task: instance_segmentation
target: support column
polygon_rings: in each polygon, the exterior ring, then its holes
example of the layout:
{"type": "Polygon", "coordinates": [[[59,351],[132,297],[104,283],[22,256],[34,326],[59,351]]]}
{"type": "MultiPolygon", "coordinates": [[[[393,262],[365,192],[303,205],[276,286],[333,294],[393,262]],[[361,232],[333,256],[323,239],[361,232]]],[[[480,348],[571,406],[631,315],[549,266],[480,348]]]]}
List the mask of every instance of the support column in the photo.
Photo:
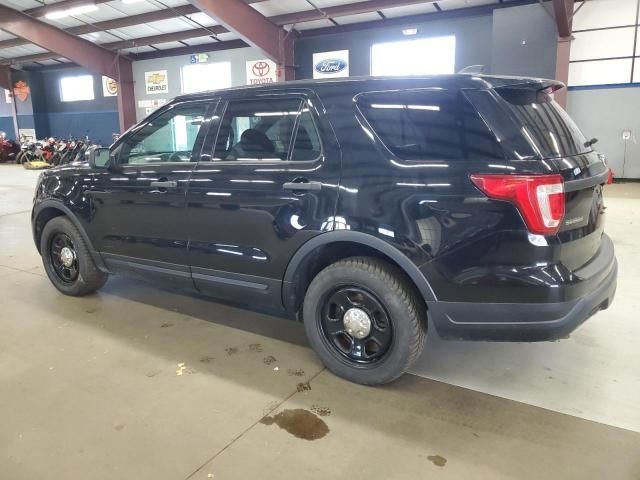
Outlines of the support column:
{"type": "Polygon", "coordinates": [[[125,57],[118,57],[118,71],[119,75],[118,88],[118,106],[120,134],[136,123],[136,113],[134,91],[134,84],[132,68],[132,62],[125,57]]]}
{"type": "Polygon", "coordinates": [[[294,35],[292,32],[288,32],[282,36],[282,44],[283,52],[282,50],[281,60],[278,64],[278,81],[289,81],[295,79],[294,50],[294,35]]]}
{"type": "Polygon", "coordinates": [[[0,65],[0,88],[4,88],[10,92],[12,103],[11,107],[14,133],[13,140],[19,141],[18,134],[19,136],[19,129],[17,117],[17,108],[15,96],[13,94],[13,84],[11,74],[11,68],[6,65],[0,65]]]}
{"type": "MultiPolygon", "coordinates": [[[[557,41],[556,73],[555,79],[561,81],[566,85],[568,85],[571,43],[572,38],[570,37],[559,37],[557,41]]],[[[567,103],[567,96],[568,92],[566,87],[563,89],[559,90],[555,93],[554,97],[558,104],[566,109],[567,103]]]]}

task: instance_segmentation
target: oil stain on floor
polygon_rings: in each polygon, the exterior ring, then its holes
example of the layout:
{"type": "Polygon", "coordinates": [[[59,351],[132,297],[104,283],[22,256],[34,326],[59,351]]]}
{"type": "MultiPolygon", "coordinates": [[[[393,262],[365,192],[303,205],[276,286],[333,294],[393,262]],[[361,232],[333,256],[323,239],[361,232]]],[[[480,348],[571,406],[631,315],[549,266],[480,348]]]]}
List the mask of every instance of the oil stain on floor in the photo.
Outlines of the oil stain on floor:
{"type": "Polygon", "coordinates": [[[307,410],[301,409],[287,409],[273,416],[266,416],[261,419],[260,423],[267,425],[271,425],[275,424],[282,429],[298,438],[306,440],[316,440],[326,436],[329,431],[327,424],[319,417],[315,414],[307,410]]]}
{"type": "Polygon", "coordinates": [[[443,457],[439,455],[433,455],[427,457],[431,462],[437,466],[442,467],[444,467],[447,462],[446,458],[443,457]]]}

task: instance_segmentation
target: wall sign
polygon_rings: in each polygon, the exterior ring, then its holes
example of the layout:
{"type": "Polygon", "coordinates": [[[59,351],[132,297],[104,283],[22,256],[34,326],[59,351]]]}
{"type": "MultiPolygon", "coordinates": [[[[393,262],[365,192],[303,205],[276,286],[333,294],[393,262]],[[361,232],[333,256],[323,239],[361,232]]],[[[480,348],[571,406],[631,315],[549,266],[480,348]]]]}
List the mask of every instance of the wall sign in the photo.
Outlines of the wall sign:
{"type": "Polygon", "coordinates": [[[157,109],[167,104],[167,98],[159,98],[161,99],[143,100],[138,100],[138,108],[144,108],[146,116],[148,115],[157,109]]]}
{"type": "Polygon", "coordinates": [[[19,129],[19,137],[21,140],[35,140],[36,138],[36,133],[35,129],[19,129]]]}
{"type": "Polygon", "coordinates": [[[246,62],[247,85],[253,85],[273,83],[277,82],[278,73],[277,70],[277,65],[272,61],[268,59],[261,59],[263,60],[251,61],[246,62]]]}
{"type": "Polygon", "coordinates": [[[30,88],[26,82],[21,80],[15,83],[13,91],[15,96],[23,102],[25,102],[28,97],[30,93],[30,88]]]}
{"type": "Polygon", "coordinates": [[[145,90],[147,94],[164,94],[168,93],[168,81],[167,70],[160,70],[156,71],[145,72],[145,90]]]}
{"type": "Polygon", "coordinates": [[[102,76],[103,96],[105,97],[118,96],[118,85],[116,81],[106,76],[102,76]]]}
{"type": "Polygon", "coordinates": [[[199,53],[201,54],[196,54],[190,55],[190,63],[193,64],[199,63],[203,63],[207,62],[209,58],[208,54],[204,53],[199,53]]]}
{"type": "Polygon", "coordinates": [[[343,78],[349,76],[349,50],[341,50],[339,51],[335,51],[315,53],[313,55],[313,79],[326,78],[343,78]]]}
{"type": "Polygon", "coordinates": [[[12,99],[11,94],[9,90],[4,89],[5,99],[6,103],[12,103],[12,99]]]}

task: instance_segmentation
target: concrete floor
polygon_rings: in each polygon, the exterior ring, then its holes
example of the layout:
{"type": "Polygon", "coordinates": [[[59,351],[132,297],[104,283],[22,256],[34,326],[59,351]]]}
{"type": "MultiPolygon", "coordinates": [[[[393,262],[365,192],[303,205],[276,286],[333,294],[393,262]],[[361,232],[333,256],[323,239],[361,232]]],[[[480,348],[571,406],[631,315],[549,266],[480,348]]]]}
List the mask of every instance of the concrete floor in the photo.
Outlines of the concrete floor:
{"type": "Polygon", "coordinates": [[[640,222],[631,216],[640,211],[640,184],[617,185],[607,188],[608,230],[614,240],[620,264],[619,290],[611,310],[598,314],[565,341],[534,344],[443,342],[432,336],[413,373],[384,388],[369,388],[347,383],[326,372],[306,345],[301,325],[113,277],[98,294],[78,299],[59,295],[46,278],[30,235],[29,214],[36,173],[3,164],[0,169],[0,289],[3,301],[0,318],[0,477],[13,480],[51,478],[77,479],[291,479],[359,478],[410,479],[437,474],[439,478],[483,478],[640,479],[640,351],[637,347],[640,222]]]}

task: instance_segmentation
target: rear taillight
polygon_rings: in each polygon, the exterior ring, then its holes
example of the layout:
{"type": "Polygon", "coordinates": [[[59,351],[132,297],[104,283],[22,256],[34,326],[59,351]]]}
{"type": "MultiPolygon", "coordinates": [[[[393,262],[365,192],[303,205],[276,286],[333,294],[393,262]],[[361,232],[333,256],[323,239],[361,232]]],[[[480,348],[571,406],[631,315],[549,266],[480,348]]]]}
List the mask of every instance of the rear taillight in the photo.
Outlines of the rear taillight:
{"type": "Polygon", "coordinates": [[[548,235],[556,234],[562,222],[565,212],[565,200],[563,178],[559,175],[513,175],[491,174],[483,175],[479,174],[470,176],[473,183],[484,193],[492,199],[507,201],[513,203],[521,214],[530,232],[535,234],[548,235]]]}

